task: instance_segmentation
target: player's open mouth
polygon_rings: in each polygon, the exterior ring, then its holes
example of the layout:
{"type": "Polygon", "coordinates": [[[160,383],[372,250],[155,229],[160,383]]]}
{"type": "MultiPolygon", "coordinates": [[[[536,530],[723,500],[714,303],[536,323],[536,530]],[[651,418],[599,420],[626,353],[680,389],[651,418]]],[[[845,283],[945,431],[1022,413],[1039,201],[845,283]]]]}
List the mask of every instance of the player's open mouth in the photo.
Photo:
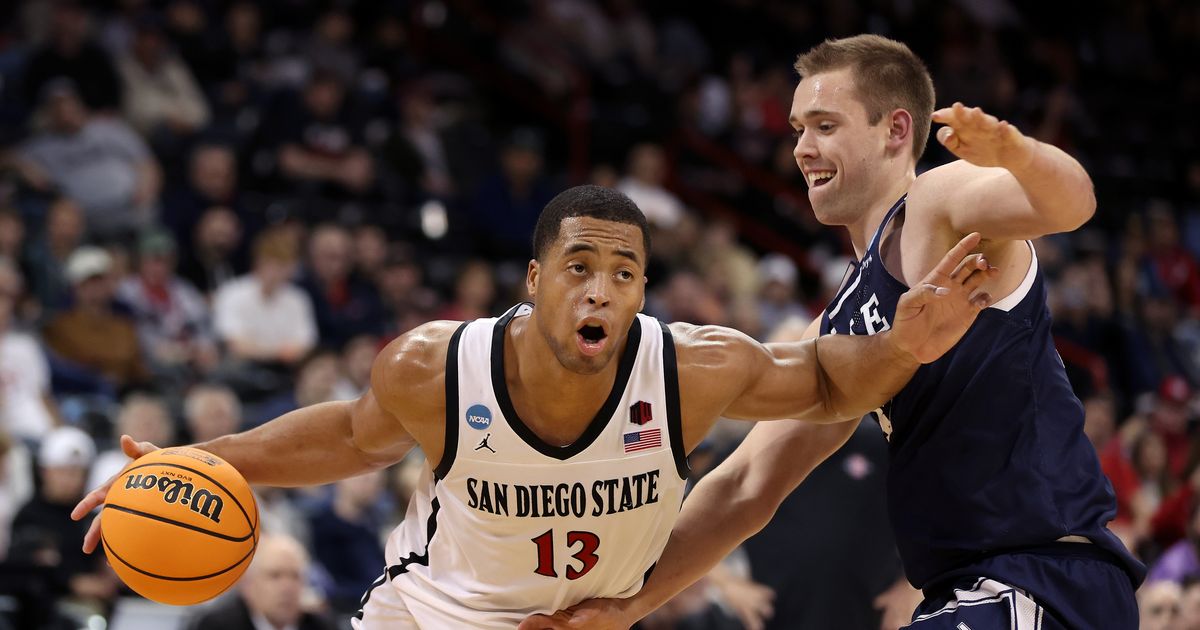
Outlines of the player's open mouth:
{"type": "Polygon", "coordinates": [[[595,324],[586,324],[577,329],[577,339],[581,352],[588,356],[594,356],[600,353],[606,345],[607,339],[607,334],[603,326],[595,324]]]}
{"type": "Polygon", "coordinates": [[[817,188],[827,184],[836,175],[836,171],[832,170],[814,170],[805,173],[810,188],[817,188]]]}

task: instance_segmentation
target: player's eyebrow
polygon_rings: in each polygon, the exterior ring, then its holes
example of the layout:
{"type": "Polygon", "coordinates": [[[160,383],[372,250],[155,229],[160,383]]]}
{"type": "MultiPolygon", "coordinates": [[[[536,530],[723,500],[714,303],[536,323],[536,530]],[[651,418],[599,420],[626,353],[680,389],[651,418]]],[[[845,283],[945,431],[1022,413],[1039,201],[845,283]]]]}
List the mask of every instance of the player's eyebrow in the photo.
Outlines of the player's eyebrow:
{"type": "Polygon", "coordinates": [[[825,116],[826,117],[840,117],[839,113],[833,111],[821,109],[811,109],[809,110],[805,110],[802,114],[798,116],[794,113],[789,116],[788,122],[794,127],[802,123],[803,120],[808,118],[825,116]]]}
{"type": "MultiPolygon", "coordinates": [[[[568,256],[576,253],[583,252],[587,252],[599,255],[599,249],[593,244],[585,242],[576,242],[568,246],[564,254],[568,256]]],[[[626,248],[614,248],[613,254],[627,258],[638,264],[642,263],[634,251],[626,248]]]]}

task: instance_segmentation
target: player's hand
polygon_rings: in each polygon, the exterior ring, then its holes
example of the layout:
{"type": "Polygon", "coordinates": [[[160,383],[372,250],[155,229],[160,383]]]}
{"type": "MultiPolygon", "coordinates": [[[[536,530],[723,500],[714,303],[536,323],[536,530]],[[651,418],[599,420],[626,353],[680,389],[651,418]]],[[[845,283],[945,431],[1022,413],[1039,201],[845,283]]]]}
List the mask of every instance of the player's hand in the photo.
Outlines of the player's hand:
{"type": "MultiPolygon", "coordinates": [[[[71,514],[71,518],[77,521],[82,519],[93,510],[103,504],[108,491],[117,476],[115,475],[103,484],[90,492],[76,505],[71,514]]],[[[120,441],[123,452],[132,459],[137,459],[144,455],[157,451],[158,447],[149,442],[137,442],[127,435],[123,435],[120,441]]],[[[94,551],[98,544],[100,537],[100,515],[97,515],[93,520],[83,542],[83,551],[90,554],[94,551]]]]}
{"type": "Polygon", "coordinates": [[[529,616],[519,624],[517,630],[628,630],[637,619],[628,619],[621,604],[623,600],[609,599],[592,599],[550,615],[537,614],[529,616]]]}
{"type": "Polygon", "coordinates": [[[979,107],[968,108],[957,102],[953,106],[935,111],[931,121],[947,125],[937,130],[937,140],[955,155],[973,164],[984,167],[1020,168],[1032,161],[1037,145],[1037,141],[1024,135],[1014,126],[982,111],[979,107]]]}
{"type": "Polygon", "coordinates": [[[897,630],[910,624],[914,612],[923,599],[922,591],[912,587],[904,578],[900,578],[890,587],[881,593],[874,599],[873,607],[881,612],[880,630],[897,630]]]}
{"type": "Polygon", "coordinates": [[[892,329],[887,333],[891,342],[902,352],[910,355],[921,363],[929,363],[939,358],[959,341],[970,327],[981,310],[991,303],[991,296],[978,290],[982,283],[998,271],[990,266],[982,255],[969,253],[980,243],[980,233],[971,233],[958,242],[921,282],[900,297],[892,329]]]}

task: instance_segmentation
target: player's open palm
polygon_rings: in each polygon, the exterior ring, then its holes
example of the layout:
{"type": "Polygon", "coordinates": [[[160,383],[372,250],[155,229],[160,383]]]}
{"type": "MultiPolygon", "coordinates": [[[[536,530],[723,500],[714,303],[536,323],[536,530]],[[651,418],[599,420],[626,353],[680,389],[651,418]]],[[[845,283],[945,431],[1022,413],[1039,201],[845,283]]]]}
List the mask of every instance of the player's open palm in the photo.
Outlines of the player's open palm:
{"type": "Polygon", "coordinates": [[[1026,164],[1032,157],[1036,141],[1021,133],[1016,127],[977,108],[968,108],[957,102],[952,106],[935,111],[932,116],[933,122],[947,125],[938,130],[937,138],[944,146],[958,157],[981,167],[1004,167],[1009,168],[1026,164]]]}
{"type": "Polygon", "coordinates": [[[981,310],[991,303],[990,295],[978,290],[983,282],[995,273],[981,254],[969,253],[980,243],[980,234],[972,233],[961,239],[917,285],[900,297],[891,333],[891,341],[922,363],[929,363],[940,357],[958,342],[970,327],[981,310]]]}
{"type": "MultiPolygon", "coordinates": [[[[90,492],[76,505],[71,514],[73,520],[80,520],[97,507],[103,504],[109,489],[118,475],[115,475],[103,484],[90,492]]],[[[137,442],[127,435],[123,435],[120,441],[123,452],[132,459],[137,459],[144,455],[151,453],[160,448],[149,442],[137,442]]],[[[100,515],[96,515],[83,541],[83,552],[92,553],[98,545],[100,537],[100,515]]]]}

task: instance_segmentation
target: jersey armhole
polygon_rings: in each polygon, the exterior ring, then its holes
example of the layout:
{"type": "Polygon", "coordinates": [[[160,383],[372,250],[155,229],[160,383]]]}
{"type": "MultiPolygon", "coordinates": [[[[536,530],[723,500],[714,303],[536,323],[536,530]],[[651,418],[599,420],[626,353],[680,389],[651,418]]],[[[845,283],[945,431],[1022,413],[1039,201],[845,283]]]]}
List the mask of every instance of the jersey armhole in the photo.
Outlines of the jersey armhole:
{"type": "Polygon", "coordinates": [[[667,410],[667,421],[670,444],[678,475],[683,481],[689,478],[690,469],[682,439],[682,428],[679,386],[676,352],[672,334],[665,323],[659,322],[663,336],[663,360],[664,382],[667,410]]]}
{"type": "Polygon", "coordinates": [[[433,473],[438,480],[444,479],[454,462],[458,444],[458,435],[459,395],[458,379],[459,355],[458,350],[461,335],[469,322],[464,322],[454,332],[448,345],[445,373],[445,439],[442,457],[433,473]]]}

